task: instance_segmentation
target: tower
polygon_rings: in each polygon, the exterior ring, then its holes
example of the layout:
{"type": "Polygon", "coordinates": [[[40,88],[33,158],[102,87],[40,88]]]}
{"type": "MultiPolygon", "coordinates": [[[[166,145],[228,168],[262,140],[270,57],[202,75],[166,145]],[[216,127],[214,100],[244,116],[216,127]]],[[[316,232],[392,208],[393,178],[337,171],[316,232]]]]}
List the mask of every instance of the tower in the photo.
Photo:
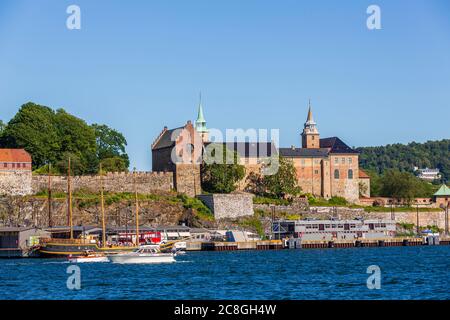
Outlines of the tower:
{"type": "Polygon", "coordinates": [[[207,142],[208,140],[208,130],[206,125],[206,121],[204,117],[203,112],[201,97],[201,94],[200,94],[197,119],[195,122],[195,128],[201,137],[203,142],[207,142]]]}
{"type": "Polygon", "coordinates": [[[316,123],[313,119],[311,105],[309,100],[309,106],[307,118],[306,122],[305,122],[303,131],[301,135],[302,135],[302,148],[320,148],[320,137],[319,132],[316,126],[316,123]]]}

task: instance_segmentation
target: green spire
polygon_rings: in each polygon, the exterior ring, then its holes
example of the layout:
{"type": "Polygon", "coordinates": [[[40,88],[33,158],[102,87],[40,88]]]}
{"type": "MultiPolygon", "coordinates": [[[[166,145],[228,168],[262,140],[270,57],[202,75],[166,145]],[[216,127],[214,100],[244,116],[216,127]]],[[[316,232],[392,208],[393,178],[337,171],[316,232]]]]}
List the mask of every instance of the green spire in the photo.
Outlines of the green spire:
{"type": "Polygon", "coordinates": [[[203,114],[203,110],[201,98],[201,94],[200,92],[198,111],[198,116],[196,122],[195,121],[196,126],[196,130],[199,132],[207,132],[206,121],[203,114]]]}
{"type": "Polygon", "coordinates": [[[444,184],[442,184],[442,185],[438,191],[433,195],[435,196],[450,196],[450,188],[448,187],[444,184]]]}

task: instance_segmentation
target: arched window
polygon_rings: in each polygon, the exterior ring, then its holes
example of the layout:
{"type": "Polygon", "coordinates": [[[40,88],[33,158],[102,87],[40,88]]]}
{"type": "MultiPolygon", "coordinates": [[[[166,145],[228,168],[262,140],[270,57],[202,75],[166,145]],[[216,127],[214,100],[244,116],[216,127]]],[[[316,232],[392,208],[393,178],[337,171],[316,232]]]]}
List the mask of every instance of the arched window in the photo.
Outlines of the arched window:
{"type": "Polygon", "coordinates": [[[340,174],[338,169],[335,169],[334,172],[334,177],[335,179],[339,179],[340,178],[340,174]]]}
{"type": "Polygon", "coordinates": [[[348,179],[353,179],[353,171],[354,170],[350,169],[348,171],[348,179]]]}

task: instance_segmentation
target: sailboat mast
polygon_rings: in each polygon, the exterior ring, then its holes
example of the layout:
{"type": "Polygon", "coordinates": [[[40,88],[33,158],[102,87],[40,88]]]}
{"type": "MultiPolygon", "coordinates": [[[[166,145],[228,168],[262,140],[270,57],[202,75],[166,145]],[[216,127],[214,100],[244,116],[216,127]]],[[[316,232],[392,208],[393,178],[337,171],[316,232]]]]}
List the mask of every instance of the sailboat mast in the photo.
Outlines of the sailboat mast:
{"type": "Polygon", "coordinates": [[[72,207],[72,200],[71,181],[71,160],[69,156],[68,163],[68,180],[67,178],[68,184],[68,212],[70,231],[70,239],[73,239],[73,226],[72,207]]]}
{"type": "Polygon", "coordinates": [[[51,179],[51,164],[49,161],[48,166],[48,226],[51,227],[52,227],[52,198],[51,179]]]}
{"type": "Polygon", "coordinates": [[[105,249],[106,245],[106,232],[105,219],[104,200],[104,191],[103,178],[102,165],[100,162],[100,175],[101,195],[101,203],[102,223],[102,245],[105,249]]]}
{"type": "Polygon", "coordinates": [[[136,224],[136,245],[139,246],[139,208],[138,197],[136,181],[136,170],[134,167],[133,178],[135,194],[135,202],[136,218],[135,216],[136,224]]]}

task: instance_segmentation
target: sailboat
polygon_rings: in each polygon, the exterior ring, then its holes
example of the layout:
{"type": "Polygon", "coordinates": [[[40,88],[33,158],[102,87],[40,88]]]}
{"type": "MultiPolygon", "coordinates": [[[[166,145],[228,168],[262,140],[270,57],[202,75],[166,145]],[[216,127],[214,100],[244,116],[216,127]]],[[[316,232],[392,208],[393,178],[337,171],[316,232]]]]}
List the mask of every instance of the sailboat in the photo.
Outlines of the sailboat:
{"type": "MultiPolygon", "coordinates": [[[[64,257],[74,259],[74,257],[81,257],[86,256],[87,251],[91,256],[94,254],[107,255],[134,251],[139,245],[138,241],[136,246],[106,246],[106,222],[104,206],[104,197],[103,176],[101,166],[100,167],[101,191],[102,230],[102,242],[100,247],[96,240],[85,238],[74,238],[73,229],[72,201],[71,178],[71,162],[69,157],[68,165],[67,180],[67,190],[68,198],[67,211],[70,239],[59,239],[55,238],[45,239],[40,239],[40,247],[38,251],[41,257],[64,257]]],[[[136,234],[136,238],[139,239],[139,230],[137,229],[136,234]]],[[[138,227],[138,217],[136,217],[136,224],[138,227]]]]}

